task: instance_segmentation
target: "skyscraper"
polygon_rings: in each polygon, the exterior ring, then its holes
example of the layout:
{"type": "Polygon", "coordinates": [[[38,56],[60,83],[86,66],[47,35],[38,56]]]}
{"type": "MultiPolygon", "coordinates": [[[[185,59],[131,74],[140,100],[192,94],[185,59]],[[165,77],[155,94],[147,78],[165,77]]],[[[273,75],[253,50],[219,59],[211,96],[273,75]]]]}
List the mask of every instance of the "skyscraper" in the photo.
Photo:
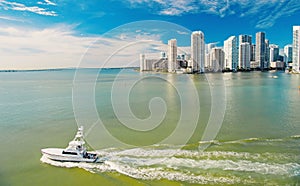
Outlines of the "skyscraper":
{"type": "Polygon", "coordinates": [[[204,36],[203,32],[199,31],[194,31],[191,36],[191,53],[192,67],[192,71],[195,72],[204,72],[205,53],[205,47],[204,36]]]}
{"type": "Polygon", "coordinates": [[[295,72],[300,72],[300,43],[300,26],[293,26],[293,70],[297,71],[295,72]]]}
{"type": "Polygon", "coordinates": [[[231,36],[226,40],[224,42],[224,50],[225,56],[224,67],[228,69],[237,69],[238,57],[238,51],[237,44],[237,40],[235,36],[231,36]]]}
{"type": "Polygon", "coordinates": [[[265,39],[265,68],[269,68],[270,66],[270,53],[269,40],[267,39],[265,39]]]}
{"type": "Polygon", "coordinates": [[[291,63],[292,61],[293,50],[291,49],[293,49],[292,45],[286,45],[284,48],[284,60],[286,64],[287,68],[289,65],[288,63],[291,63]]]}
{"type": "Polygon", "coordinates": [[[250,56],[250,61],[255,61],[256,49],[256,45],[252,45],[250,46],[251,48],[251,53],[250,51],[251,58],[250,56]]]}
{"type": "Polygon", "coordinates": [[[250,44],[248,42],[244,42],[239,45],[239,68],[242,69],[250,69],[250,56],[251,58],[250,51],[251,51],[250,44]]]}
{"type": "Polygon", "coordinates": [[[269,58],[270,62],[275,62],[279,60],[279,47],[278,45],[270,44],[269,49],[270,47],[270,56],[269,58]]]}
{"type": "Polygon", "coordinates": [[[252,44],[252,36],[250,35],[239,35],[239,45],[242,43],[246,43],[246,42],[250,44],[251,46],[252,44]]]}
{"type": "Polygon", "coordinates": [[[205,45],[205,50],[206,54],[209,54],[212,49],[218,46],[216,46],[216,43],[215,43],[209,43],[205,45]]]}
{"type": "Polygon", "coordinates": [[[209,44],[205,44],[205,65],[204,63],[205,68],[210,68],[210,54],[212,49],[216,47],[216,43],[207,43],[209,44]]]}
{"type": "Polygon", "coordinates": [[[177,60],[177,41],[176,39],[172,39],[168,41],[168,72],[175,72],[177,60]]]}
{"type": "Polygon", "coordinates": [[[266,50],[265,33],[263,32],[259,32],[257,33],[256,34],[256,62],[258,62],[261,70],[265,70],[263,69],[267,68],[265,62],[266,64],[266,50]]]}
{"type": "Polygon", "coordinates": [[[145,54],[140,54],[140,70],[141,72],[145,70],[145,54]]]}
{"type": "MultiPolygon", "coordinates": [[[[242,43],[249,43],[250,49],[250,61],[255,61],[255,49],[256,45],[253,45],[252,42],[252,37],[253,36],[249,35],[241,34],[243,35],[239,35],[239,48],[240,48],[242,43]]],[[[239,60],[244,59],[245,59],[245,56],[241,57],[243,58],[238,57],[239,62],[238,63],[239,67],[245,69],[246,69],[245,66],[246,64],[240,62],[242,61],[239,60]],[[241,64],[245,64],[243,65],[241,67],[241,64]]],[[[243,55],[244,53],[245,45],[243,45],[244,49],[243,47],[243,55]]],[[[240,53],[240,51],[238,48],[238,53],[240,53]]],[[[248,61],[247,63],[248,66],[248,61]]],[[[248,47],[247,45],[246,47],[248,47]]],[[[246,59],[248,60],[248,58],[246,59]]],[[[248,53],[247,54],[248,56],[248,53]]]]}
{"type": "Polygon", "coordinates": [[[225,55],[223,50],[221,49],[223,48],[213,48],[210,53],[210,66],[211,70],[216,72],[221,71],[224,69],[224,59],[225,55]]]}

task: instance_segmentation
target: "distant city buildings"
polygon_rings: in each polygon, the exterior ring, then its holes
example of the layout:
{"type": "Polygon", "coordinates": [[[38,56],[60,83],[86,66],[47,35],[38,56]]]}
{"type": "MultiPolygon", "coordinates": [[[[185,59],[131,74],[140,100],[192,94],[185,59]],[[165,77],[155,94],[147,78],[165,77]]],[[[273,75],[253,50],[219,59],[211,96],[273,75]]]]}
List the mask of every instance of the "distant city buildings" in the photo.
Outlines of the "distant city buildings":
{"type": "Polygon", "coordinates": [[[286,67],[284,60],[284,56],[282,56],[280,55],[280,51],[279,46],[274,44],[270,44],[269,47],[269,58],[270,68],[274,68],[279,69],[279,68],[284,69],[285,65],[286,67]]]}
{"type": "Polygon", "coordinates": [[[297,72],[300,72],[300,43],[300,26],[293,26],[293,70],[297,72]]]}
{"type": "Polygon", "coordinates": [[[144,54],[140,54],[140,71],[166,71],[164,70],[168,69],[168,62],[167,58],[161,57],[163,58],[156,59],[158,58],[145,58],[148,57],[144,54]]]}
{"type": "Polygon", "coordinates": [[[274,44],[270,44],[269,46],[270,50],[270,54],[269,52],[270,55],[269,58],[270,62],[275,62],[279,60],[279,46],[274,44]]]}
{"type": "Polygon", "coordinates": [[[253,44],[251,35],[242,34],[238,37],[232,36],[225,40],[223,47],[217,47],[217,43],[211,43],[205,44],[204,33],[200,31],[195,31],[191,33],[191,38],[190,53],[178,53],[177,39],[169,39],[166,51],[161,52],[159,57],[150,57],[146,54],[140,54],[140,71],[160,71],[174,73],[201,73],[206,72],[241,71],[258,70],[281,69],[292,66],[295,71],[300,72],[300,26],[293,26],[293,45],[287,45],[281,50],[277,44],[270,44],[264,32],[256,32],[255,44],[253,44]]]}

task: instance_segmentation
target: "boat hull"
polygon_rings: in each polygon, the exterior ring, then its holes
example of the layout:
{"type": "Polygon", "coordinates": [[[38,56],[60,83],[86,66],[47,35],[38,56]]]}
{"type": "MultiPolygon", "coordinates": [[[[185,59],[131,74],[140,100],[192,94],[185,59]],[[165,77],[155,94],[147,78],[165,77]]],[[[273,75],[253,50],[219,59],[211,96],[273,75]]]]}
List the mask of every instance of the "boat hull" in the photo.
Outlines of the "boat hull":
{"type": "Polygon", "coordinates": [[[96,156],[93,158],[86,158],[80,155],[75,155],[63,154],[64,149],[54,148],[46,148],[41,150],[42,154],[46,156],[46,158],[56,161],[65,162],[85,162],[90,163],[101,162],[97,156],[96,156]]]}

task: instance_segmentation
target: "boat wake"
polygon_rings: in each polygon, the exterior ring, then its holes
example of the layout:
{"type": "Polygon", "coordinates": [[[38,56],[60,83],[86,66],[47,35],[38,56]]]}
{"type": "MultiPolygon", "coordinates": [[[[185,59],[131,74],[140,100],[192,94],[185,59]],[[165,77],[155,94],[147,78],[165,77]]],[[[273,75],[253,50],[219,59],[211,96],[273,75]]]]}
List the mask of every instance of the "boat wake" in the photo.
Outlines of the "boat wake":
{"type": "MultiPolygon", "coordinates": [[[[40,160],[45,163],[60,167],[72,168],[76,167],[81,168],[93,173],[115,172],[138,179],[147,180],[156,180],[165,179],[190,183],[209,184],[256,184],[262,182],[262,176],[265,182],[276,183],[277,177],[289,179],[300,176],[300,164],[294,160],[299,160],[299,155],[284,153],[254,153],[244,152],[222,151],[208,151],[200,152],[196,150],[181,150],[174,148],[169,148],[158,146],[146,147],[130,149],[106,149],[97,151],[97,155],[108,158],[104,163],[88,163],[80,162],[76,163],[68,162],[58,162],[50,160],[43,156],[40,160]]],[[[252,139],[247,141],[254,141],[252,139]]]]}

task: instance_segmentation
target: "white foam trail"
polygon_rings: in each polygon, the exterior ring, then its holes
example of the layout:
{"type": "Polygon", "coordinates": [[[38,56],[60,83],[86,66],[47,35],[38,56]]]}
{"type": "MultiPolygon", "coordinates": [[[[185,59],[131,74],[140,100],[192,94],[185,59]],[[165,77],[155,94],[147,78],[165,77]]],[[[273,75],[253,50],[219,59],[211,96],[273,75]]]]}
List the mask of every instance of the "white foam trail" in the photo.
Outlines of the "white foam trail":
{"type": "Polygon", "coordinates": [[[209,169],[215,169],[228,170],[235,171],[248,172],[252,172],[260,174],[286,175],[288,175],[296,168],[300,168],[300,165],[296,163],[280,164],[270,164],[266,163],[254,162],[243,160],[236,161],[228,160],[198,160],[186,159],[176,158],[166,159],[165,163],[174,168],[183,167],[208,170],[209,169]]]}
{"type": "Polygon", "coordinates": [[[106,172],[117,172],[137,179],[152,180],[166,179],[170,180],[204,184],[249,184],[256,182],[251,178],[245,180],[231,175],[229,171],[238,172],[253,173],[263,175],[271,175],[288,177],[297,176],[299,175],[300,165],[289,161],[291,157],[289,156],[285,157],[285,154],[280,154],[264,153],[264,154],[241,152],[228,152],[222,151],[202,152],[186,150],[170,149],[157,149],[153,148],[140,148],[120,150],[121,149],[105,149],[97,152],[99,155],[108,158],[104,163],[84,163],[58,162],[47,159],[43,156],[41,159],[42,162],[56,166],[69,168],[76,167],[82,168],[93,173],[106,172]],[[217,175],[211,175],[209,170],[213,170],[219,174],[217,175]],[[276,163],[272,158],[276,158],[280,160],[276,163]]]}
{"type": "Polygon", "coordinates": [[[135,157],[162,158],[177,157],[181,157],[195,159],[238,159],[265,162],[277,160],[281,162],[287,161],[288,162],[292,159],[300,159],[300,154],[298,158],[296,157],[291,157],[291,154],[279,153],[255,153],[243,152],[221,151],[201,151],[203,152],[187,150],[171,149],[164,149],[162,150],[154,149],[135,148],[133,149],[124,150],[110,149],[99,151],[96,152],[102,156],[120,157],[123,156],[135,157]]]}
{"type": "Polygon", "coordinates": [[[208,184],[209,183],[222,183],[231,184],[238,183],[241,181],[239,178],[231,176],[232,177],[215,177],[207,175],[206,176],[190,174],[183,173],[181,172],[167,171],[161,168],[135,168],[118,164],[112,162],[108,162],[116,171],[128,176],[138,179],[149,180],[158,179],[156,180],[162,179],[166,179],[176,181],[184,181],[192,183],[208,184]]]}
{"type": "Polygon", "coordinates": [[[290,137],[292,138],[300,138],[300,135],[294,135],[292,136],[290,137]]]}

